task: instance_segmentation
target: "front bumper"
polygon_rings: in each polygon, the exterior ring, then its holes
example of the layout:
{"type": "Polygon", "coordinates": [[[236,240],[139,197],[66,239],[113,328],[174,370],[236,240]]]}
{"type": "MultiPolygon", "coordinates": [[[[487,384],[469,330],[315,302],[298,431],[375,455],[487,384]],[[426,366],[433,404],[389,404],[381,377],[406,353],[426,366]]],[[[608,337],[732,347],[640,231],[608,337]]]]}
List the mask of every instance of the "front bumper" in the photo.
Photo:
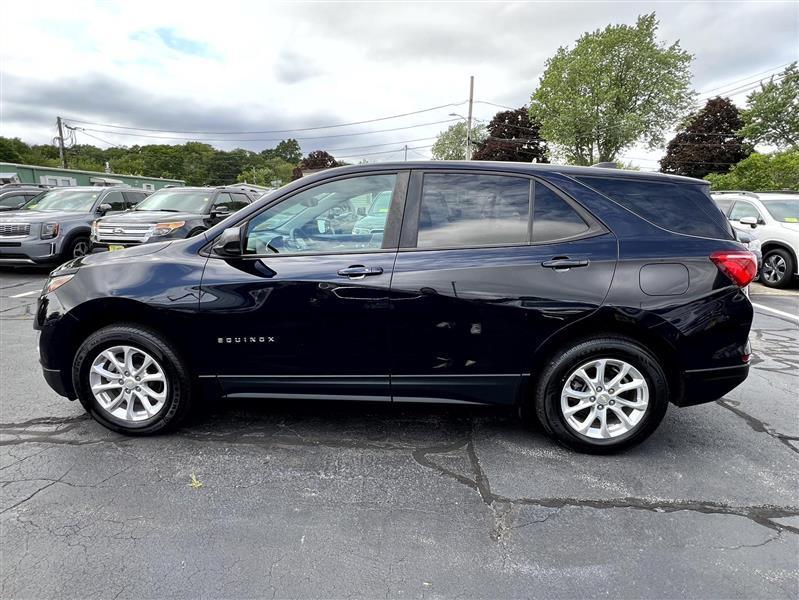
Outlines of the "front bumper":
{"type": "Polygon", "coordinates": [[[36,238],[29,238],[20,240],[6,239],[0,238],[0,266],[5,265],[31,265],[54,262],[60,258],[58,243],[56,239],[47,240],[43,240],[36,238]]]}
{"type": "Polygon", "coordinates": [[[67,380],[61,370],[57,369],[50,369],[42,367],[43,376],[48,385],[58,394],[72,400],[76,400],[76,395],[72,386],[71,381],[67,380]]]}
{"type": "Polygon", "coordinates": [[[683,371],[684,392],[681,398],[674,401],[675,405],[683,407],[712,402],[721,398],[727,393],[742,383],[748,376],[750,367],[748,363],[735,366],[683,371]]]}

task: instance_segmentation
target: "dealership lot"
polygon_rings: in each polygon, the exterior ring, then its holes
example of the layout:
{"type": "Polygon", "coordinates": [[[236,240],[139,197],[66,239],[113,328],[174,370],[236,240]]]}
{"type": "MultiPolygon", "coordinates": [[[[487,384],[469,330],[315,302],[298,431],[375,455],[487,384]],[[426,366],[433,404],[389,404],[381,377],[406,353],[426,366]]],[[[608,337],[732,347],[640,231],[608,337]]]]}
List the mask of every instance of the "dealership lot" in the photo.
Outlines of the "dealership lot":
{"type": "Polygon", "coordinates": [[[642,447],[611,457],[578,455],[554,445],[538,429],[525,427],[507,412],[493,409],[251,401],[213,402],[176,434],[135,440],[108,432],[87,418],[79,405],[54,395],[40,375],[31,321],[45,272],[0,270],[0,520],[0,594],[4,597],[161,597],[348,596],[363,597],[630,596],[796,597],[799,582],[799,401],[799,293],[752,288],[756,314],[752,332],[753,366],[749,379],[720,402],[684,409],[671,408],[659,430],[642,447]]]}

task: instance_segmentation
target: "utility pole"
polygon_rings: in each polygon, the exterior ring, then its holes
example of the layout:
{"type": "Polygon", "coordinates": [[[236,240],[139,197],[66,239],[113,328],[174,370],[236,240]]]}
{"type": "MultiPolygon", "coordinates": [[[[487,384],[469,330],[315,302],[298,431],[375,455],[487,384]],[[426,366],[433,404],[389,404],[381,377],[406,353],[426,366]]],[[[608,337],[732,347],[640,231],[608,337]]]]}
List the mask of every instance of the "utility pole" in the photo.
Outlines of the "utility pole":
{"type": "Polygon", "coordinates": [[[62,169],[67,168],[66,157],[64,147],[64,141],[62,125],[62,120],[60,116],[57,116],[58,141],[59,145],[59,149],[60,165],[62,169]]]}
{"type": "Polygon", "coordinates": [[[471,153],[472,145],[471,135],[472,127],[473,92],[474,88],[474,76],[470,76],[470,84],[469,101],[467,126],[466,152],[465,157],[467,161],[471,159],[472,151],[471,153]]]}
{"type": "Polygon", "coordinates": [[[404,147],[404,159],[407,163],[407,154],[408,148],[407,143],[404,147]]]}

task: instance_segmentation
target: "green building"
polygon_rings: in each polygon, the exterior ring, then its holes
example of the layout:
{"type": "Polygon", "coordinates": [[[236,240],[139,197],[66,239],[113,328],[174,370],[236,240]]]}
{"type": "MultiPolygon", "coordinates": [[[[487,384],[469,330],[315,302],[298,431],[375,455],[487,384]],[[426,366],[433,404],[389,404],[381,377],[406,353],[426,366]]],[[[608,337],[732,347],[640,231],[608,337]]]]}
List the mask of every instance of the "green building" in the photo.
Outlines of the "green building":
{"type": "Polygon", "coordinates": [[[40,184],[54,186],[92,186],[127,185],[147,190],[157,190],[167,186],[184,186],[186,181],[180,180],[149,177],[67,169],[0,162],[0,184],[7,183],[17,183],[40,184]]]}

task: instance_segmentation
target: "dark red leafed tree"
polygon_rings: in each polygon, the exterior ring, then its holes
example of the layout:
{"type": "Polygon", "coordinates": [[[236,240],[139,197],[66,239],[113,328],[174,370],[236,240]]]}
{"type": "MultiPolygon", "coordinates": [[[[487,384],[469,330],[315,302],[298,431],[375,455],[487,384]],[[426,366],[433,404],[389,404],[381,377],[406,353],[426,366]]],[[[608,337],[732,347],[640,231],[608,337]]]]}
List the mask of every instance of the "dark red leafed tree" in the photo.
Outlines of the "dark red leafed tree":
{"type": "Polygon", "coordinates": [[[665,156],[660,162],[662,172],[700,178],[712,173],[727,173],[731,167],[751,154],[754,148],[736,133],[743,125],[738,108],[727,98],[716,97],[709,100],[701,110],[687,118],[677,135],[668,143],[665,156]]]}
{"type": "Polygon", "coordinates": [[[549,163],[549,152],[546,140],[541,137],[539,132],[540,124],[530,119],[529,112],[527,106],[514,110],[509,110],[496,113],[487,127],[489,135],[480,145],[473,156],[473,160],[511,161],[549,163]]]}

